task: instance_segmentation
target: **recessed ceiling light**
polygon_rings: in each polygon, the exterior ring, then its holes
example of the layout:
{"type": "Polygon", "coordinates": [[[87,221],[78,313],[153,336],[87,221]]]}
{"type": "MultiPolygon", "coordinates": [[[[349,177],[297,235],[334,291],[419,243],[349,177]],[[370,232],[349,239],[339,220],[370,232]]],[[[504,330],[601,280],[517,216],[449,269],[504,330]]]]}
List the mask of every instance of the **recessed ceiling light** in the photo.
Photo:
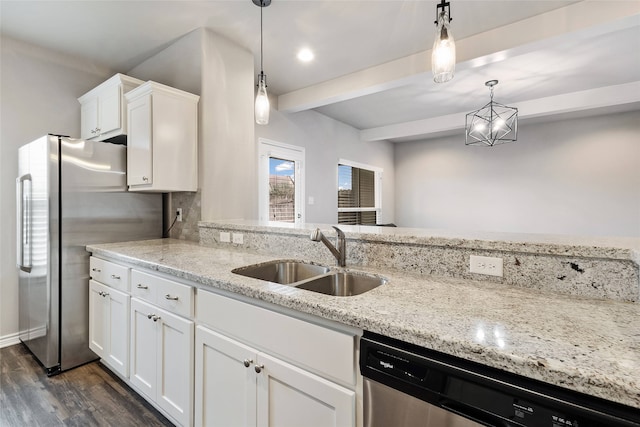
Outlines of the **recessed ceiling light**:
{"type": "Polygon", "coordinates": [[[301,62],[309,62],[313,60],[314,59],[314,55],[312,51],[311,50],[307,48],[303,48],[298,52],[297,57],[301,62]]]}

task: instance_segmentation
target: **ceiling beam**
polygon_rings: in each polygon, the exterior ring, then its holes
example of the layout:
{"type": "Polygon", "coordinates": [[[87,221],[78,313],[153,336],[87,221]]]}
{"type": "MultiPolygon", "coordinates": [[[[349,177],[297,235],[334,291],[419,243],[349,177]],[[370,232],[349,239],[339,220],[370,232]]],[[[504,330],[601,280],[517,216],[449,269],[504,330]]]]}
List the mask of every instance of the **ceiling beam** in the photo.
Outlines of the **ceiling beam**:
{"type": "MultiPolygon", "coordinates": [[[[553,39],[571,33],[588,30],[590,35],[598,31],[604,33],[616,30],[623,26],[636,25],[640,11],[640,2],[607,2],[604,8],[602,2],[583,1],[463,39],[456,41],[457,59],[456,67],[460,71],[477,67],[536,50],[546,43],[553,43],[553,39]]],[[[431,69],[431,49],[301,89],[280,95],[278,99],[278,110],[286,112],[298,112],[387,90],[430,77],[431,69]]]]}
{"type": "MultiPolygon", "coordinates": [[[[518,117],[519,121],[547,116],[563,114],[635,103],[640,102],[640,81],[625,84],[603,87],[526,101],[514,104],[509,106],[518,108],[518,117]]],[[[367,129],[360,130],[360,138],[364,141],[390,140],[423,136],[440,134],[465,127],[465,117],[468,112],[461,112],[455,114],[367,129]]]]}

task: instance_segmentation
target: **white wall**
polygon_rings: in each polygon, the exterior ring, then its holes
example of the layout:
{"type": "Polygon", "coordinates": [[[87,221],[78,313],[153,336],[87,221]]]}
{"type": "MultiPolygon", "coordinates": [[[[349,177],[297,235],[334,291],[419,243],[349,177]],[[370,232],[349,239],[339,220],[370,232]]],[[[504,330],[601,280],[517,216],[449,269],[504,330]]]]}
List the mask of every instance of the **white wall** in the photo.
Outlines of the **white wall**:
{"type": "Polygon", "coordinates": [[[0,222],[0,307],[0,345],[13,342],[18,331],[18,297],[15,240],[16,233],[15,200],[15,179],[17,175],[17,152],[19,147],[47,133],[56,133],[78,137],[80,126],[80,108],[77,98],[115,73],[82,60],[2,37],[0,41],[0,222]]]}
{"type": "Polygon", "coordinates": [[[397,144],[395,150],[396,184],[396,221],[400,226],[468,230],[614,236],[640,236],[640,111],[621,114],[606,115],[536,124],[521,124],[517,143],[493,147],[466,147],[463,135],[424,141],[397,144]]]}
{"type": "Polygon", "coordinates": [[[292,145],[305,147],[306,163],[305,167],[306,193],[306,203],[309,197],[314,197],[314,205],[306,205],[306,222],[315,223],[337,223],[337,167],[339,158],[379,167],[383,169],[382,222],[394,222],[394,178],[393,145],[387,141],[367,142],[360,140],[359,131],[350,126],[313,111],[289,114],[279,112],[272,106],[269,124],[265,126],[255,125],[256,142],[260,137],[292,145]]]}
{"type": "Polygon", "coordinates": [[[152,80],[200,95],[199,110],[198,173],[202,207],[201,217],[205,220],[257,218],[256,149],[253,132],[253,54],[207,29],[198,29],[186,35],[167,48],[130,70],[128,74],[143,80],[152,80]]]}

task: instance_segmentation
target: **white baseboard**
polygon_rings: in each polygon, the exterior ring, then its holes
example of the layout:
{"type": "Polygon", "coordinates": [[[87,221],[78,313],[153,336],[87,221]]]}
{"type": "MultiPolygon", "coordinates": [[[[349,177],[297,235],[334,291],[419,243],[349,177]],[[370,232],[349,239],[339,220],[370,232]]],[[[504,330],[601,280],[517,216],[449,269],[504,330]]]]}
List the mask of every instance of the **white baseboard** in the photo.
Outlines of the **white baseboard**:
{"type": "Polygon", "coordinates": [[[6,347],[20,343],[19,337],[19,333],[15,333],[11,334],[0,337],[0,348],[2,348],[6,347]]]}

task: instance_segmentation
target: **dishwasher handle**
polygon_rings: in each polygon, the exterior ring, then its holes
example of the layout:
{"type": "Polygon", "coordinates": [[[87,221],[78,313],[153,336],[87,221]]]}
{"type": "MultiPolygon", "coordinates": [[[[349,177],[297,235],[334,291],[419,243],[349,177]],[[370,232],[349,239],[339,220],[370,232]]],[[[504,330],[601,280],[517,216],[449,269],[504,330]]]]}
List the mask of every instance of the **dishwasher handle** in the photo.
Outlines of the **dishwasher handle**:
{"type": "Polygon", "coordinates": [[[448,399],[444,399],[439,402],[440,407],[448,411],[480,424],[487,426],[492,426],[509,427],[520,426],[523,424],[516,423],[513,421],[506,421],[502,418],[497,416],[459,403],[448,399]]]}

